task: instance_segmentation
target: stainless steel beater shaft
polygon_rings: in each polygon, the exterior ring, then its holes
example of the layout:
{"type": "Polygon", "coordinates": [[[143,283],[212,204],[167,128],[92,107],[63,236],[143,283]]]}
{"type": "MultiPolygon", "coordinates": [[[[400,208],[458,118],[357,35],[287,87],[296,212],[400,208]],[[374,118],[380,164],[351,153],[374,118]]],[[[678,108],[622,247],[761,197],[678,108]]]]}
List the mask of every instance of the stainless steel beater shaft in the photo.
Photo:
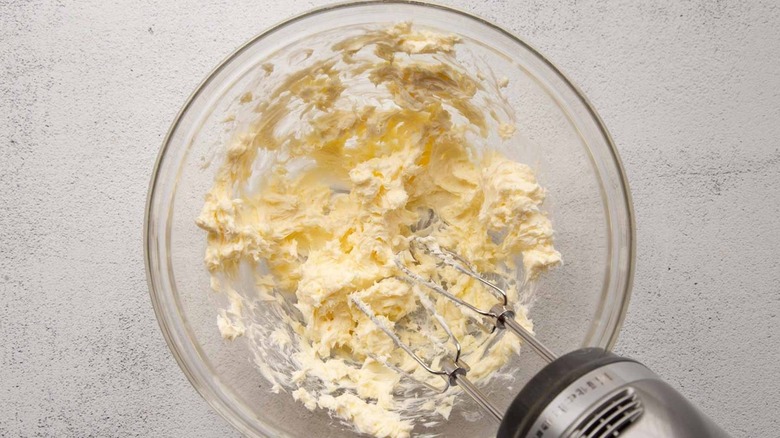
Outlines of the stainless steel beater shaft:
{"type": "Polygon", "coordinates": [[[496,420],[500,423],[503,419],[503,415],[501,411],[496,408],[486,397],[466,376],[466,372],[464,368],[455,363],[450,360],[445,360],[443,364],[443,368],[448,374],[450,381],[450,385],[456,385],[461,387],[465,393],[471,397],[483,410],[487,412],[496,420]]]}
{"type": "Polygon", "coordinates": [[[495,319],[495,324],[497,328],[502,329],[507,328],[522,339],[542,358],[549,363],[555,360],[558,356],[537,340],[534,335],[519,324],[514,317],[514,312],[501,305],[496,305],[491,310],[491,314],[495,319]]]}

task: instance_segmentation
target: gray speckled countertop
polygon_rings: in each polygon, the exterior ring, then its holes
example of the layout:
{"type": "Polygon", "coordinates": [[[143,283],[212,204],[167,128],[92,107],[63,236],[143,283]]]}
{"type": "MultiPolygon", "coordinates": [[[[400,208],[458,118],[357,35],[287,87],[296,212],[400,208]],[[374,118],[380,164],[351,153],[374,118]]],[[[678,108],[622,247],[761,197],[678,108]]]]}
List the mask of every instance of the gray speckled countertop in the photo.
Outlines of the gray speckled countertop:
{"type": "MultiPolygon", "coordinates": [[[[0,404],[0,436],[179,436],[208,437],[237,435],[199,396],[180,372],[158,329],[147,292],[142,251],[142,222],[147,185],[162,138],[183,101],[211,68],[236,47],[271,24],[325,2],[265,1],[214,2],[0,1],[0,404]]],[[[708,0],[647,2],[619,1],[547,0],[470,2],[444,1],[483,16],[515,32],[556,62],[588,95],[610,129],[622,155],[634,196],[638,230],[638,259],[633,298],[617,349],[649,365],[736,437],[776,436],[780,426],[776,408],[780,403],[780,159],[780,11],[777,1],[708,0]]]]}

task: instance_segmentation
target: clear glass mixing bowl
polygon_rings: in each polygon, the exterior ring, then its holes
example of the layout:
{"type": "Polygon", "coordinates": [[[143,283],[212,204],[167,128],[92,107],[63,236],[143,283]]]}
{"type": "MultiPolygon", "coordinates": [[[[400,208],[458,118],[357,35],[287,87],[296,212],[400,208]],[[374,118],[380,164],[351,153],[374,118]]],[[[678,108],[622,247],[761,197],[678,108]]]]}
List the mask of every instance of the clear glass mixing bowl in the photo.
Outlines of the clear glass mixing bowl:
{"type": "MultiPolygon", "coordinates": [[[[382,27],[404,21],[458,35],[464,40],[458,51],[466,50],[511,81],[505,92],[516,112],[519,138],[501,151],[536,168],[539,181],[549,191],[545,207],[550,211],[556,233],[556,246],[563,255],[564,265],[542,277],[531,314],[539,338],[557,353],[585,346],[611,347],[616,340],[630,294],[634,257],[634,227],[629,188],[616,150],[602,122],[581,92],[549,61],[524,42],[492,24],[465,13],[438,6],[415,3],[364,2],[330,6],[293,18],[257,36],[223,61],[195,91],[173,123],[161,150],[149,190],[145,227],[146,263],[152,301],[161,329],[180,366],[193,385],[215,410],[246,436],[326,437],[358,436],[321,410],[310,412],[285,392],[274,394],[255,367],[244,341],[225,342],[215,325],[219,298],[209,289],[209,277],[203,263],[206,235],[194,224],[221,158],[217,155],[226,137],[224,119],[244,92],[262,83],[264,63],[272,59],[291,68],[304,60],[305,47],[315,41],[320,45],[357,27],[382,27]]],[[[493,435],[497,427],[486,417],[475,421],[466,414],[479,409],[466,399],[457,404],[449,421],[435,428],[414,430],[448,437],[493,435]]],[[[489,385],[484,389],[498,407],[506,407],[528,378],[542,366],[530,351],[523,351],[514,361],[520,367],[514,386],[489,385]]]]}

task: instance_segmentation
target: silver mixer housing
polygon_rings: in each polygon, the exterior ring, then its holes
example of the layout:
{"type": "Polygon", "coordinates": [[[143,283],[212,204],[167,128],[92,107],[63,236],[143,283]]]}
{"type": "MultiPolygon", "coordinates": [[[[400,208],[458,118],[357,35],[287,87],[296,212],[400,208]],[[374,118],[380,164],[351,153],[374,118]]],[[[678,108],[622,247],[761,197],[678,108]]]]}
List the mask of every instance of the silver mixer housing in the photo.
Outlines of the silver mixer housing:
{"type": "Polygon", "coordinates": [[[645,366],[634,361],[622,361],[602,366],[582,376],[555,397],[542,412],[525,436],[529,438],[570,437],[624,437],[628,438],[671,437],[728,437],[725,433],[671,387],[645,366]]]}
{"type": "Polygon", "coordinates": [[[724,438],[728,435],[704,415],[673,388],[645,366],[638,362],[595,349],[586,349],[564,356],[560,363],[553,362],[526,385],[506,414],[498,436],[517,438],[592,438],[709,437],[724,438]]]}

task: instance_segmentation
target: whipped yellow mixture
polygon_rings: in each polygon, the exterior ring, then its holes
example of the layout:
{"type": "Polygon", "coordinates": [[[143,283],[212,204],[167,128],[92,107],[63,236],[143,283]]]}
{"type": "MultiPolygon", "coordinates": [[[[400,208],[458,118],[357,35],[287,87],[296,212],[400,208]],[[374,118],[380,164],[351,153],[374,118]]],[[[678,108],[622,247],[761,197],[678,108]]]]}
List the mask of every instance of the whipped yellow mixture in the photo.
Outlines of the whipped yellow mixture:
{"type": "MultiPolygon", "coordinates": [[[[479,271],[500,276],[516,302],[519,288],[562,259],[553,246],[551,222],[540,208],[545,196],[530,167],[510,160],[485,144],[487,138],[505,142],[516,132],[512,122],[489,115],[475,100],[484,83],[459,67],[455,55],[458,37],[414,29],[408,24],[348,37],[331,48],[338,56],[312,61],[307,67],[286,75],[268,96],[243,95],[242,102],[254,102],[255,118],[232,138],[197,223],[208,234],[205,262],[212,277],[212,288],[228,296],[230,305],[219,312],[218,324],[224,338],[249,337],[260,370],[274,385],[274,390],[287,392],[310,409],[326,409],[361,432],[380,437],[408,437],[419,418],[448,418],[457,388],[437,396],[421,390],[420,380],[442,387],[442,379],[428,374],[353,303],[350,297],[358,297],[389,327],[434,365],[449,353],[444,333],[421,307],[421,299],[428,297],[462,344],[471,380],[483,383],[520,348],[515,336],[495,336],[475,315],[409,280],[395,264],[396,256],[410,264],[418,274],[445,285],[450,292],[486,310],[499,301],[474,280],[449,268],[436,268],[432,258],[417,254],[419,265],[410,258],[410,239],[425,236],[469,260],[479,271]],[[238,285],[249,275],[252,292],[238,285]]],[[[524,308],[518,308],[518,322],[532,330],[524,308]]]]}

